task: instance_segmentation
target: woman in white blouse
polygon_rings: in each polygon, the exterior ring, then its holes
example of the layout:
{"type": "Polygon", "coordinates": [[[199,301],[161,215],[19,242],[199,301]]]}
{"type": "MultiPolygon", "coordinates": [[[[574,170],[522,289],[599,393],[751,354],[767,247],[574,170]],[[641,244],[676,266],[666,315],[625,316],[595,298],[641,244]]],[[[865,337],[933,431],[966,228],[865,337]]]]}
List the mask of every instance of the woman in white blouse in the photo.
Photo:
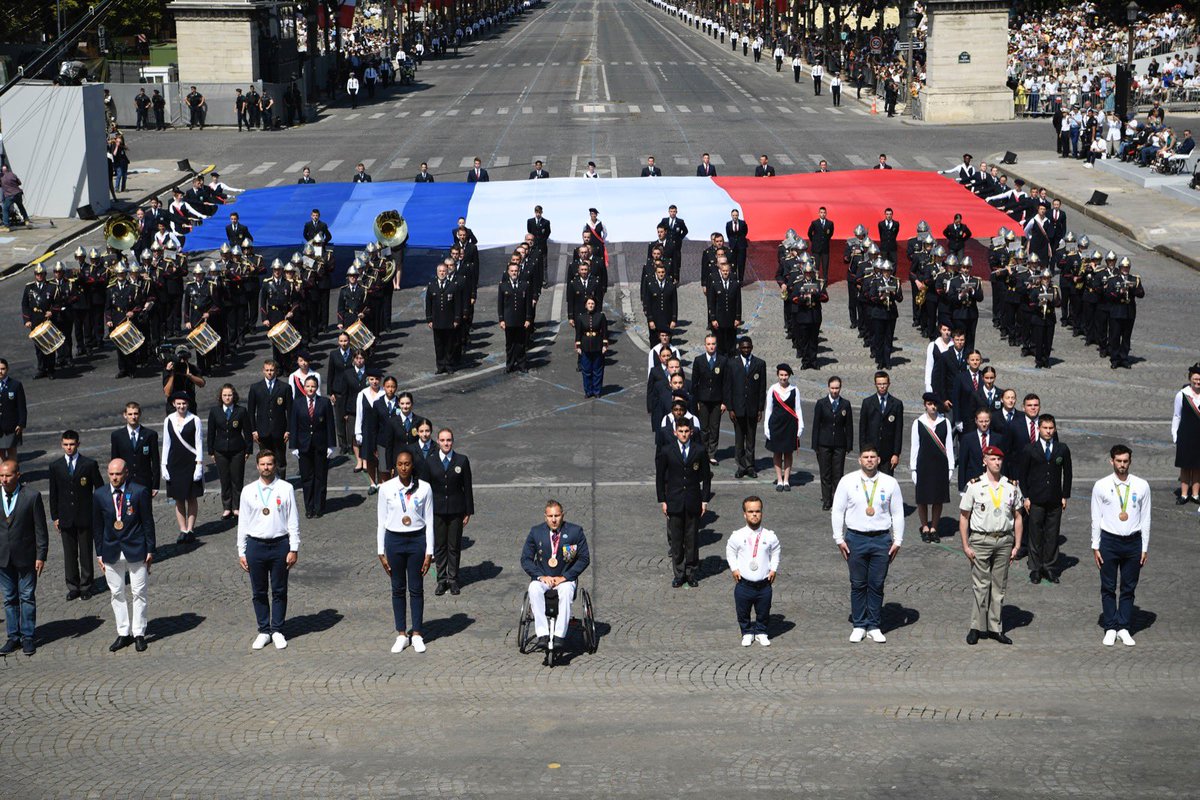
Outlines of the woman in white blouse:
{"type": "Polygon", "coordinates": [[[776,479],[776,492],[790,491],[790,477],[792,469],[794,452],[798,449],[799,439],[804,429],[803,417],[797,389],[789,383],[793,371],[787,363],[777,365],[777,383],[767,391],[763,425],[766,448],[772,452],[776,479]]]}
{"type": "Polygon", "coordinates": [[[163,428],[161,466],[163,479],[167,488],[167,495],[176,501],[176,515],[180,532],[176,543],[189,543],[195,541],[194,527],[198,510],[198,497],[203,494],[203,438],[200,419],[188,410],[189,396],[182,392],[176,392],[170,399],[176,411],[165,419],[163,428]]]}

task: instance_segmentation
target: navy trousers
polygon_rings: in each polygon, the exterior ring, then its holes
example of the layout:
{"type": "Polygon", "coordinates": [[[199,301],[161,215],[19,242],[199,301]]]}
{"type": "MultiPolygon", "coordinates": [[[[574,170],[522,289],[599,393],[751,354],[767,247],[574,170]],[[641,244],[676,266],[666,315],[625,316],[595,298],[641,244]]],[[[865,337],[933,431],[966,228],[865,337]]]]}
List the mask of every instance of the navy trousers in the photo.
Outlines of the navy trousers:
{"type": "Polygon", "coordinates": [[[289,550],[289,538],[285,536],[272,540],[266,540],[249,537],[246,542],[246,557],[252,591],[252,600],[259,633],[269,633],[281,632],[286,615],[288,578],[289,571],[286,565],[286,560],[289,550]]]}

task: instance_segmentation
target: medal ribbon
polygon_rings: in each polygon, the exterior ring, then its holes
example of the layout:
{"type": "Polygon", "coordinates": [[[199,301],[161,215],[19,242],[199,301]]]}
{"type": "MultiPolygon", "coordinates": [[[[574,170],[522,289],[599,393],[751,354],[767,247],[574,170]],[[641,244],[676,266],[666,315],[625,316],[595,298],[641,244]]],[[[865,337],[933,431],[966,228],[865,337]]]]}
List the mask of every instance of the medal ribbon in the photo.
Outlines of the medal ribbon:
{"type": "MultiPolygon", "coordinates": [[[[124,506],[127,499],[125,492],[119,492],[114,499],[115,520],[122,521],[123,518],[124,506]]],[[[6,505],[6,513],[8,513],[7,504],[6,505]]]]}
{"type": "Polygon", "coordinates": [[[556,557],[556,553],[561,539],[561,533],[556,531],[551,533],[551,558],[556,557]]]}
{"type": "Polygon", "coordinates": [[[1125,492],[1122,494],[1121,490],[1123,486],[1118,482],[1114,481],[1118,495],[1120,499],[1120,506],[1122,513],[1127,513],[1127,508],[1131,493],[1132,485],[1125,485],[1125,492]]]}
{"type": "Polygon", "coordinates": [[[273,493],[274,489],[274,483],[270,484],[266,486],[267,491],[264,495],[263,490],[264,487],[261,481],[257,484],[257,490],[260,497],[260,500],[264,508],[269,508],[269,499],[273,493]]]}
{"type": "Polygon", "coordinates": [[[866,498],[868,508],[873,507],[873,502],[877,489],[878,478],[876,478],[870,482],[872,483],[870,494],[867,493],[866,486],[867,482],[864,480],[861,481],[864,495],[866,498]]]}
{"type": "Polygon", "coordinates": [[[6,495],[3,499],[3,509],[6,517],[11,517],[15,509],[19,488],[6,495]]]}
{"type": "Polygon", "coordinates": [[[999,486],[999,490],[997,493],[993,491],[989,484],[988,489],[993,505],[996,510],[1000,509],[1003,502],[1004,494],[1003,485],[999,486]]]}
{"type": "Polygon", "coordinates": [[[756,558],[762,533],[762,529],[760,528],[756,537],[752,551],[751,557],[752,559],[756,558]]]}

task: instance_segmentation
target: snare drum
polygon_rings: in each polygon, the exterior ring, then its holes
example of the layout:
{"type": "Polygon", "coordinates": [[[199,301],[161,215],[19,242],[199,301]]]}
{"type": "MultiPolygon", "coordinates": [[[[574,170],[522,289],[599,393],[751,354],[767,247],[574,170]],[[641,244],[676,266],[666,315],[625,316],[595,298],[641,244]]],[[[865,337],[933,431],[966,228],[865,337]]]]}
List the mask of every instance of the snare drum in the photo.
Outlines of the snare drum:
{"type": "Polygon", "coordinates": [[[347,335],[353,348],[359,351],[365,351],[370,349],[375,342],[375,337],[361,319],[346,327],[344,331],[347,335]]]}
{"type": "Polygon", "coordinates": [[[126,320],[115,326],[109,336],[119,351],[125,355],[130,355],[139,349],[145,342],[145,338],[131,320],[126,320]]]}
{"type": "Polygon", "coordinates": [[[289,320],[284,320],[269,329],[267,336],[277,350],[282,353],[289,353],[298,347],[301,342],[301,336],[289,320]]]}
{"type": "Polygon", "coordinates": [[[210,326],[206,322],[202,322],[191,331],[186,337],[189,343],[199,354],[206,355],[214,349],[220,343],[221,339],[220,335],[210,326]]]}
{"type": "Polygon", "coordinates": [[[43,355],[51,355],[65,343],[65,336],[51,321],[47,320],[34,327],[29,334],[29,338],[43,355]]]}

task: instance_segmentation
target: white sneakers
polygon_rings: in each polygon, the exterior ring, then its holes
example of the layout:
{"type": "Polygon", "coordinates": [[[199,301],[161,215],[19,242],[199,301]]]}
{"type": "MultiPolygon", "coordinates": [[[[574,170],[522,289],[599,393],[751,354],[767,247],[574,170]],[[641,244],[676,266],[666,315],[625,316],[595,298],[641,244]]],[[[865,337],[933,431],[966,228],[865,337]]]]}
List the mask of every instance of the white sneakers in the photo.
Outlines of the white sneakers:
{"type": "Polygon", "coordinates": [[[1117,636],[1125,646],[1133,647],[1136,643],[1127,629],[1122,629],[1117,631],[1117,636]]]}
{"type": "Polygon", "coordinates": [[[253,650],[262,650],[271,640],[270,634],[264,633],[259,633],[254,640],[251,646],[253,650]]]}
{"type": "Polygon", "coordinates": [[[886,643],[886,638],[880,629],[876,628],[867,631],[867,636],[876,643],[886,643]]]}
{"type": "Polygon", "coordinates": [[[273,632],[270,637],[277,649],[281,650],[286,648],[288,643],[285,637],[279,632],[273,632]]]}
{"type": "Polygon", "coordinates": [[[758,644],[765,647],[770,646],[771,642],[767,635],[759,633],[754,637],[758,644]]]}
{"type": "Polygon", "coordinates": [[[744,634],[741,639],[741,646],[748,647],[752,645],[755,637],[751,634],[744,634]]]}
{"type": "Polygon", "coordinates": [[[411,643],[414,652],[421,653],[426,652],[427,648],[421,635],[415,633],[410,639],[406,635],[402,634],[397,636],[396,640],[391,649],[391,653],[400,653],[411,643]]]}
{"type": "Polygon", "coordinates": [[[855,627],[850,635],[849,640],[852,643],[857,643],[861,642],[866,634],[866,630],[860,627],[855,627]]]}
{"type": "Polygon", "coordinates": [[[1115,645],[1116,638],[1117,634],[1115,630],[1107,630],[1103,638],[1102,643],[1105,646],[1111,646],[1115,645]]]}

